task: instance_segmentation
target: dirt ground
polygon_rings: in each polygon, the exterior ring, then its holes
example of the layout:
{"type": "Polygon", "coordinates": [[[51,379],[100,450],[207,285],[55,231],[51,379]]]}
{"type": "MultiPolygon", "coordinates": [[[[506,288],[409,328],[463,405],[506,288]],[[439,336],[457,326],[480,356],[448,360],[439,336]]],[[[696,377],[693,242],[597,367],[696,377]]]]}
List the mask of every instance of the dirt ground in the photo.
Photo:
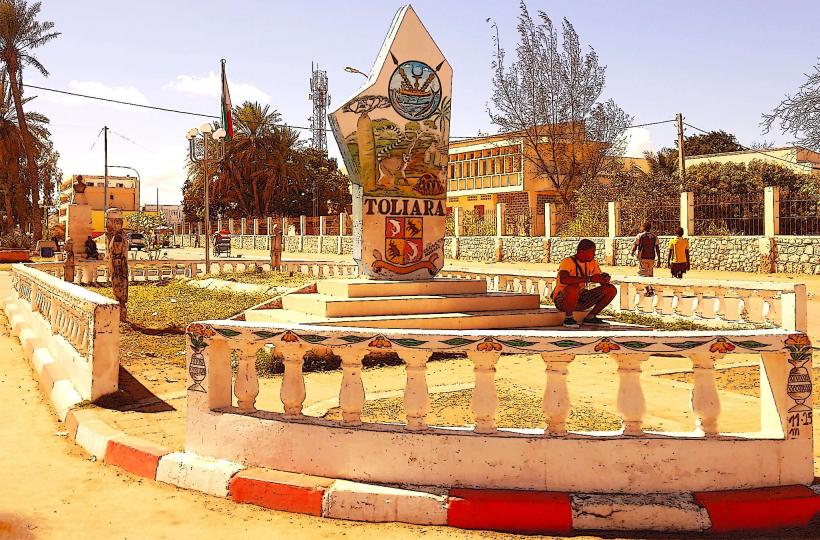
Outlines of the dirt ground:
{"type": "Polygon", "coordinates": [[[229,538],[279,538],[312,539],[334,538],[371,539],[475,539],[479,538],[510,539],[523,537],[496,533],[463,531],[442,527],[422,527],[399,524],[375,524],[340,521],[267,510],[250,505],[243,505],[133,476],[116,468],[92,461],[66,437],[62,427],[42,398],[27,361],[22,356],[18,341],[8,335],[5,317],[0,316],[0,401],[6,405],[0,408],[0,538],[20,540],[39,539],[69,540],[150,539],[178,539],[218,540],[229,538]]]}

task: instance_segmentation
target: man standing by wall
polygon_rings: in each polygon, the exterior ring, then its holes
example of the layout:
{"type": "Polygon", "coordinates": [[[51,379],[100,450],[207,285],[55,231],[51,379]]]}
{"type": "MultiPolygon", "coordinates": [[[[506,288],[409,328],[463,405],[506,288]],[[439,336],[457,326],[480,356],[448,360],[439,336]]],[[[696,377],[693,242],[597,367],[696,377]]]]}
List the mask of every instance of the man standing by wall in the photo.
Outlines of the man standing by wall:
{"type": "MultiPolygon", "coordinates": [[[[638,275],[642,277],[653,277],[655,262],[660,267],[660,251],[657,236],[650,232],[652,227],[650,221],[643,224],[643,231],[637,235],[631,251],[632,256],[637,255],[639,263],[638,275]]],[[[645,295],[649,297],[654,295],[654,291],[651,285],[647,285],[645,295]]]]}

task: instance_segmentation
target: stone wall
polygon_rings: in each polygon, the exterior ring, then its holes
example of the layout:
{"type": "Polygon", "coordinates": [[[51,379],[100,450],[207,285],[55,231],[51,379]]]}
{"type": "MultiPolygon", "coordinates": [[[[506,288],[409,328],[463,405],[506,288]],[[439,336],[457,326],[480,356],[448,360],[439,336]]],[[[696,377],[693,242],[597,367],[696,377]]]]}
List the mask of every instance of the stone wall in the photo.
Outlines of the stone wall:
{"type": "Polygon", "coordinates": [[[820,237],[778,236],[774,238],[776,258],[776,272],[802,273],[820,275],[820,237]]]}
{"type": "MultiPolygon", "coordinates": [[[[689,237],[692,267],[696,269],[750,272],[757,272],[766,267],[766,238],[751,236],[747,237],[738,236],[734,237],[689,237]]],[[[820,237],[778,236],[771,240],[774,271],[782,273],[800,273],[820,275],[820,237]]],[[[579,238],[571,237],[552,237],[549,241],[549,258],[545,257],[543,237],[528,237],[506,236],[502,238],[502,260],[507,262],[556,263],[575,252],[579,238]]],[[[489,262],[495,261],[495,236],[464,236],[459,239],[459,260],[489,262]]],[[[300,236],[284,236],[284,251],[288,253],[313,253],[338,254],[337,236],[324,236],[320,245],[318,236],[305,236],[300,248],[300,236]]],[[[619,266],[634,266],[638,263],[630,254],[635,237],[619,237],[614,240],[615,264],[619,266]]],[[[233,248],[269,250],[269,236],[238,235],[231,238],[233,248]]],[[[664,236],[659,238],[662,263],[666,267],[668,244],[673,237],[664,236]]],[[[343,236],[341,243],[341,253],[348,255],[352,254],[353,240],[352,236],[343,236]]],[[[590,238],[596,243],[599,260],[604,261],[605,237],[590,238]]],[[[445,257],[454,258],[455,243],[453,238],[447,237],[445,241],[445,257]]],[[[194,239],[189,235],[175,235],[174,242],[188,248],[194,239]]],[[[200,236],[200,246],[204,245],[204,237],[200,236]]]]}
{"type": "Polygon", "coordinates": [[[342,254],[351,255],[353,251],[353,240],[352,236],[342,236],[342,254]]]}
{"type": "Polygon", "coordinates": [[[303,236],[303,244],[302,253],[319,253],[319,236],[303,236]]]}
{"type": "Polygon", "coordinates": [[[485,262],[491,262],[495,261],[495,237],[487,236],[475,236],[471,237],[460,237],[459,242],[460,260],[478,261],[485,262]]]}
{"type": "Polygon", "coordinates": [[[503,237],[502,249],[503,247],[503,262],[532,262],[536,263],[545,261],[544,245],[544,237],[528,237],[508,236],[510,237],[503,237]]]}
{"type": "MultiPolygon", "coordinates": [[[[550,262],[557,263],[565,258],[575,254],[580,238],[574,237],[552,237],[550,241],[550,262]]],[[[596,258],[602,262],[605,251],[605,243],[606,239],[602,237],[589,238],[596,244],[596,258]]]]}
{"type": "MultiPolygon", "coordinates": [[[[636,237],[619,237],[615,239],[614,249],[615,257],[615,264],[619,266],[637,266],[637,259],[630,254],[636,237]]],[[[668,236],[660,236],[658,240],[663,265],[666,264],[669,241],[674,237],[668,236]]]]}
{"type": "Polygon", "coordinates": [[[284,236],[283,239],[284,241],[283,252],[294,253],[300,252],[300,236],[284,236]]]}

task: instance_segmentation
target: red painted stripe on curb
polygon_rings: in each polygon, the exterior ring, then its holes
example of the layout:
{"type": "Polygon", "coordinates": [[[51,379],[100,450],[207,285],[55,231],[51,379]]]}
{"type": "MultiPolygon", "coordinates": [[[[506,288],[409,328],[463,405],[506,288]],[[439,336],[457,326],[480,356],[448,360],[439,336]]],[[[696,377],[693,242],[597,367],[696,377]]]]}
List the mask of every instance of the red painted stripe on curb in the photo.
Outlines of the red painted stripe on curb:
{"type": "Polygon", "coordinates": [[[320,516],[322,515],[322,504],[325,491],[333,484],[334,479],[319,477],[266,469],[245,469],[232,478],[229,485],[229,497],[236,502],[253,504],[271,509],[320,516]]]}
{"type": "Polygon", "coordinates": [[[712,522],[712,527],[708,532],[752,531],[773,530],[797,527],[806,527],[816,515],[820,515],[820,497],[805,485],[788,486],[745,490],[736,490],[716,492],[700,492],[694,494],[696,501],[706,509],[712,522]]]}
{"type": "Polygon", "coordinates": [[[155,480],[159,461],[165,455],[170,453],[171,449],[128,435],[124,435],[108,441],[104,458],[104,462],[121,468],[136,475],[155,480]]]}
{"type": "Polygon", "coordinates": [[[451,489],[448,508],[448,525],[466,529],[480,529],[532,534],[543,533],[568,533],[572,531],[572,516],[569,493],[559,492],[535,492],[504,490],[451,489]]]}

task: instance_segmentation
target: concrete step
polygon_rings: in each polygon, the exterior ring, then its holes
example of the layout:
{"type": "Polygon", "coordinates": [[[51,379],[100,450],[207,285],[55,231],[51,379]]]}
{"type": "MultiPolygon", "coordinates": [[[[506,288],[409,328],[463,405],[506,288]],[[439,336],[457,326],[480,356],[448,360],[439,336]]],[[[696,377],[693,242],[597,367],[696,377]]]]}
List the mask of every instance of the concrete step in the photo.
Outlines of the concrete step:
{"type": "Polygon", "coordinates": [[[341,298],[318,294],[293,294],[283,297],[283,309],[296,311],[330,318],[343,317],[358,317],[391,315],[400,316],[416,314],[436,314],[458,312],[503,311],[537,309],[541,306],[539,296],[535,294],[522,294],[500,293],[442,295],[432,295],[350,298],[341,298]]]}
{"type": "MultiPolygon", "coordinates": [[[[327,326],[343,326],[369,328],[432,329],[449,330],[510,329],[521,328],[536,328],[561,326],[564,316],[552,308],[542,308],[533,310],[493,311],[406,315],[402,316],[390,315],[363,317],[343,317],[330,319],[319,316],[281,309],[273,310],[250,310],[245,313],[247,322],[311,324],[327,326]]],[[[581,320],[585,314],[579,312],[576,317],[581,320]]]]}
{"type": "Polygon", "coordinates": [[[471,280],[436,278],[437,279],[413,281],[409,280],[401,281],[384,281],[360,279],[341,279],[321,280],[317,282],[318,293],[334,297],[347,298],[384,297],[430,295],[469,294],[483,294],[487,292],[487,285],[485,280],[471,280]]]}

